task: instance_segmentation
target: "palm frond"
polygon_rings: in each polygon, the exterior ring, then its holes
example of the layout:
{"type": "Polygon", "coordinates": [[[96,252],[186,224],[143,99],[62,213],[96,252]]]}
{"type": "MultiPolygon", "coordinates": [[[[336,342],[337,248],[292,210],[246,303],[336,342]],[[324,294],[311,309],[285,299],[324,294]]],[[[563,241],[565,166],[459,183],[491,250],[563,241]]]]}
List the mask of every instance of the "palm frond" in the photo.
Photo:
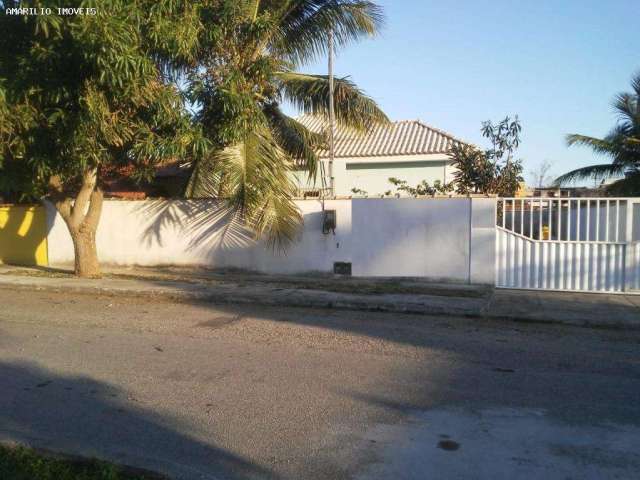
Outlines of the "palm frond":
{"type": "Polygon", "coordinates": [[[624,92],[617,95],[614,100],[613,106],[619,118],[619,121],[628,128],[631,129],[635,126],[640,126],[640,111],[638,101],[638,96],[634,94],[624,92]]]}
{"type": "Polygon", "coordinates": [[[622,123],[615,126],[604,139],[611,147],[609,155],[613,158],[614,163],[624,164],[631,166],[640,164],[640,135],[634,132],[633,128],[628,124],[622,123]]]}
{"type": "Polygon", "coordinates": [[[626,122],[617,123],[603,139],[613,145],[620,145],[625,143],[628,139],[632,138],[633,134],[633,127],[630,123],[626,122]]]}
{"type": "MultiPolygon", "coordinates": [[[[341,124],[364,132],[373,125],[388,123],[389,119],[378,106],[375,101],[362,92],[352,81],[345,77],[334,79],[334,98],[336,121],[341,124]]],[[[330,94],[329,79],[327,75],[315,75],[292,72],[280,72],[276,74],[281,84],[281,91],[284,97],[305,113],[327,117],[329,113],[330,94]]]]}
{"type": "Polygon", "coordinates": [[[629,136],[627,129],[624,125],[618,125],[603,139],[599,139],[592,137],[572,134],[567,136],[567,144],[570,146],[578,145],[588,147],[596,153],[608,156],[612,158],[614,164],[632,167],[640,162],[640,138],[629,136]]]}
{"type": "Polygon", "coordinates": [[[637,97],[640,97],[640,72],[637,72],[632,79],[631,84],[632,88],[634,92],[637,97]]]}
{"type": "Polygon", "coordinates": [[[628,166],[614,163],[615,164],[604,164],[589,166],[573,170],[555,179],[554,184],[558,186],[578,180],[582,180],[591,178],[596,180],[605,179],[611,177],[623,175],[628,168],[628,166]]]}
{"type": "Polygon", "coordinates": [[[380,7],[371,1],[365,0],[292,0],[285,3],[286,7],[281,10],[280,27],[278,34],[272,38],[269,46],[271,51],[275,52],[297,65],[308,63],[327,53],[329,32],[333,32],[336,47],[342,47],[363,37],[377,34],[384,23],[384,16],[380,7]]]}
{"type": "Polygon", "coordinates": [[[605,155],[612,159],[612,163],[607,165],[596,165],[577,169],[567,173],[556,179],[555,183],[559,185],[581,179],[591,178],[596,180],[625,175],[628,177],[615,183],[622,191],[630,184],[628,180],[630,172],[637,171],[640,165],[640,111],[639,107],[640,75],[634,79],[632,86],[636,93],[622,93],[616,96],[613,105],[618,114],[618,122],[610,132],[602,139],[576,134],[568,135],[566,139],[569,146],[575,145],[588,147],[595,153],[605,155]]]}
{"type": "Polygon", "coordinates": [[[226,201],[230,210],[237,213],[245,225],[255,232],[257,238],[265,238],[269,246],[281,251],[294,240],[301,224],[302,218],[294,202],[295,187],[288,174],[291,168],[291,162],[267,129],[263,128],[246,134],[242,143],[213,152],[206,161],[202,161],[195,167],[190,183],[191,192],[205,192],[210,196],[226,201]]]}
{"type": "MultiPolygon", "coordinates": [[[[202,11],[213,18],[226,20],[204,38],[197,68],[188,79],[190,100],[201,108],[195,119],[216,149],[194,159],[187,191],[188,196],[206,196],[224,200],[231,210],[259,236],[265,237],[274,248],[281,248],[294,239],[302,219],[293,200],[296,189],[291,172],[297,162],[305,167],[314,178],[319,162],[317,151],[326,146],[325,134],[312,132],[295,120],[283,114],[278,106],[285,98],[305,113],[328,117],[330,100],[328,77],[293,73],[295,67],[327,52],[329,34],[333,35],[335,47],[339,48],[364,36],[376,34],[382,23],[381,9],[370,0],[251,0],[217,1],[207,3],[202,11]]],[[[375,124],[389,121],[377,105],[347,78],[336,79],[334,99],[337,123],[362,131],[375,124]]]]}
{"type": "Polygon", "coordinates": [[[317,153],[318,149],[325,148],[327,141],[326,136],[320,133],[312,132],[299,122],[283,113],[276,105],[269,105],[265,107],[265,116],[267,117],[274,138],[282,149],[295,161],[296,165],[304,168],[310,175],[310,180],[315,180],[319,159],[317,153]]]}
{"type": "Polygon", "coordinates": [[[625,178],[619,180],[607,186],[606,189],[607,194],[614,196],[636,196],[640,195],[640,171],[636,171],[626,175],[625,178]]]}
{"type": "Polygon", "coordinates": [[[570,134],[566,136],[566,142],[568,146],[582,146],[589,147],[597,153],[608,155],[615,155],[616,151],[615,145],[611,142],[604,139],[600,139],[593,137],[576,134],[570,134]]]}
{"type": "Polygon", "coordinates": [[[243,0],[244,2],[247,6],[249,15],[252,20],[255,21],[259,13],[261,5],[261,0],[243,0]]]}
{"type": "Polygon", "coordinates": [[[224,173],[222,169],[222,165],[216,161],[216,151],[206,157],[195,160],[190,166],[191,170],[184,194],[186,198],[196,199],[209,198],[220,198],[224,196],[221,188],[223,184],[222,179],[224,173]]]}

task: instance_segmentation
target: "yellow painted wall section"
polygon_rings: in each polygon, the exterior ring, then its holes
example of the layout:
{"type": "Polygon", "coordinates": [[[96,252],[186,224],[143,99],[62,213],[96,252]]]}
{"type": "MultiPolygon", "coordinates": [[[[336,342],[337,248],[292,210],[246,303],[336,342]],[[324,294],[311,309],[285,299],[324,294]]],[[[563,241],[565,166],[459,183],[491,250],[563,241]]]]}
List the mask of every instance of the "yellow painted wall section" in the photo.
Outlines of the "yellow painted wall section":
{"type": "Polygon", "coordinates": [[[46,210],[41,206],[8,205],[10,206],[0,206],[0,263],[22,265],[48,266],[47,227],[46,210]]]}

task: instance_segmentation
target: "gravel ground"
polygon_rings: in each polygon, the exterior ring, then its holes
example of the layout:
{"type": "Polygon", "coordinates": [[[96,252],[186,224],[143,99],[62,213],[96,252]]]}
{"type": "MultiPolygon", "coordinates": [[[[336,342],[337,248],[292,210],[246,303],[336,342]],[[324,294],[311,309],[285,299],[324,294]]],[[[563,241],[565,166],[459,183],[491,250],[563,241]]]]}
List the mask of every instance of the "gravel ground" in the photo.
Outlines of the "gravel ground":
{"type": "Polygon", "coordinates": [[[640,469],[640,458],[632,446],[640,444],[640,333],[426,316],[284,308],[217,306],[139,297],[73,294],[3,288],[0,292],[0,440],[25,442],[39,447],[92,456],[167,473],[177,479],[303,478],[307,479],[450,478],[631,478],[640,469]]]}

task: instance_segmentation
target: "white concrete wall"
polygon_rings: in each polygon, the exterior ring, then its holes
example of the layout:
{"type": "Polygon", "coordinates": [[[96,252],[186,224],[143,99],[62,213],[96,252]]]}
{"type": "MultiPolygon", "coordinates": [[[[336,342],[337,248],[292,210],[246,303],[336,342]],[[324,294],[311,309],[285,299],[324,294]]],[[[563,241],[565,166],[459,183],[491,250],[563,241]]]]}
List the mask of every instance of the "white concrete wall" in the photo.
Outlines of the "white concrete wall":
{"type": "MultiPolygon", "coordinates": [[[[271,251],[262,241],[254,241],[251,233],[218,209],[214,201],[159,200],[137,201],[106,201],[97,234],[97,244],[100,260],[106,264],[127,265],[195,265],[219,268],[236,268],[272,273],[332,272],[334,262],[351,262],[354,276],[414,276],[447,281],[492,283],[495,260],[494,233],[495,200],[462,198],[442,199],[362,199],[325,201],[325,208],[337,210],[337,232],[326,235],[322,233],[322,206],[317,200],[302,200],[296,202],[303,215],[304,225],[296,242],[283,253],[271,251]]],[[[66,224],[49,204],[49,259],[51,266],[73,263],[73,248],[66,224]]]]}
{"type": "MultiPolygon", "coordinates": [[[[424,180],[432,185],[436,180],[447,182],[453,181],[453,169],[451,160],[447,155],[436,154],[432,155],[413,155],[369,157],[339,158],[335,160],[333,168],[335,187],[335,196],[351,196],[353,187],[367,192],[368,196],[379,196],[390,190],[395,194],[395,187],[387,180],[392,177],[407,181],[408,185],[414,187],[424,180]]],[[[299,188],[305,189],[314,185],[309,179],[307,173],[298,171],[291,174],[299,188]]],[[[315,186],[320,187],[321,173],[319,169],[315,186]]],[[[327,176],[328,172],[327,160],[323,160],[327,176]]]]}
{"type": "Polygon", "coordinates": [[[495,277],[496,231],[495,227],[496,219],[496,198],[472,198],[471,203],[470,257],[469,274],[469,283],[491,284],[495,284],[495,277]]]}
{"type": "Polygon", "coordinates": [[[353,274],[361,276],[412,276],[459,281],[467,281],[469,271],[469,224],[470,198],[440,199],[407,199],[363,199],[353,200],[353,231],[358,233],[358,239],[354,238],[353,274]]]}
{"type": "MultiPolygon", "coordinates": [[[[261,242],[256,242],[251,233],[217,209],[214,201],[158,200],[142,201],[105,201],[102,215],[97,234],[97,245],[100,261],[105,263],[119,265],[197,265],[221,268],[237,268],[274,273],[293,273],[313,271],[332,271],[334,261],[349,261],[350,255],[351,221],[351,206],[349,200],[325,201],[326,208],[337,210],[338,228],[335,235],[323,235],[321,204],[316,200],[297,201],[306,224],[297,241],[289,247],[285,253],[274,251],[261,242]]],[[[49,237],[49,260],[51,265],[72,264],[74,256],[72,244],[65,222],[49,205],[51,221],[49,237]]]]}

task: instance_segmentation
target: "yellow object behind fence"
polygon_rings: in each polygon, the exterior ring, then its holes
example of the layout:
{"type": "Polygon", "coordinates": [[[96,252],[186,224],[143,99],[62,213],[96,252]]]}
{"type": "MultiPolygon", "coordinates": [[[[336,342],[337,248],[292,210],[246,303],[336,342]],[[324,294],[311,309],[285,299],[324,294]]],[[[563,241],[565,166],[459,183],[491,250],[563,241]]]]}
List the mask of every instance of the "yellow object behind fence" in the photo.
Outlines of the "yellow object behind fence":
{"type": "Polygon", "coordinates": [[[47,227],[46,210],[41,206],[8,205],[10,206],[0,206],[0,263],[24,265],[48,266],[47,227]]]}

